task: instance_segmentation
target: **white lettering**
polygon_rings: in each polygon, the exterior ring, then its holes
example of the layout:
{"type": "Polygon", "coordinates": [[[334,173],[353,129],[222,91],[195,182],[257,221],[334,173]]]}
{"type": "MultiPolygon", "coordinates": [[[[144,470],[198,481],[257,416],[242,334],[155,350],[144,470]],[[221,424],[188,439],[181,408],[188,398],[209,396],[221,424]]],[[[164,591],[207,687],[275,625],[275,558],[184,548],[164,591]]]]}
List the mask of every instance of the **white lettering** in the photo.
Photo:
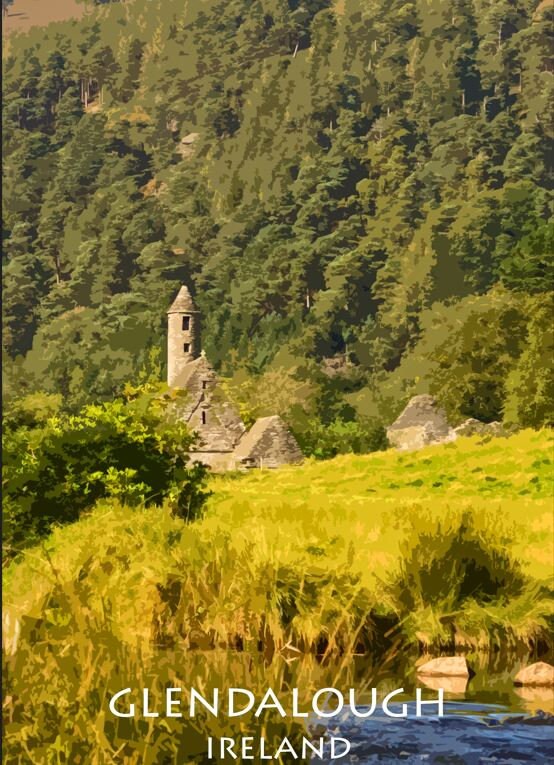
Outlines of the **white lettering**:
{"type": "Polygon", "coordinates": [[[196,700],[209,711],[212,715],[217,716],[218,712],[219,691],[216,687],[213,692],[213,698],[211,706],[206,698],[200,694],[193,688],[190,689],[190,716],[194,717],[196,713],[196,700]]]}
{"type": "Polygon", "coordinates": [[[351,745],[349,741],[343,738],[337,737],[332,737],[331,740],[331,759],[338,759],[343,757],[350,752],[351,745]],[[341,742],[345,747],[343,751],[338,753],[336,751],[336,742],[341,742]]]}
{"type": "Polygon", "coordinates": [[[374,712],[376,708],[377,698],[377,689],[372,687],[371,692],[371,705],[368,711],[361,712],[357,709],[355,701],[355,690],[350,688],[349,693],[349,706],[351,711],[354,716],[361,718],[365,718],[371,716],[374,712]]]}
{"type": "Polygon", "coordinates": [[[150,712],[149,707],[149,689],[145,688],[143,690],[143,717],[159,717],[159,712],[150,712]]]}
{"type": "Polygon", "coordinates": [[[303,736],[302,745],[302,759],[308,760],[308,753],[307,755],[308,748],[310,749],[312,754],[316,755],[319,759],[323,759],[324,738],[319,738],[319,746],[317,749],[316,745],[304,737],[303,736]]]}
{"type": "Polygon", "coordinates": [[[230,754],[233,759],[237,759],[237,755],[234,753],[233,748],[235,743],[233,738],[222,737],[220,740],[220,755],[222,760],[226,754],[230,754]]]}
{"type": "Polygon", "coordinates": [[[109,704],[109,708],[112,714],[117,717],[124,718],[129,718],[134,717],[135,713],[135,706],[132,702],[129,706],[129,713],[123,713],[118,711],[115,706],[116,701],[123,696],[131,692],[131,688],[127,688],[118,692],[111,697],[109,704]]]}
{"type": "Polygon", "coordinates": [[[293,702],[292,707],[292,717],[308,717],[309,713],[307,712],[303,712],[299,711],[298,705],[299,701],[298,696],[299,692],[298,688],[292,688],[292,698],[293,702]]]}
{"type": "Polygon", "coordinates": [[[253,693],[245,689],[237,688],[229,688],[229,710],[228,715],[231,717],[240,716],[247,713],[251,709],[255,702],[255,697],[253,693]],[[248,698],[247,706],[241,710],[235,711],[235,696],[242,694],[248,698]]]}
{"type": "Polygon", "coordinates": [[[243,737],[241,741],[241,759],[245,759],[250,760],[254,759],[253,750],[253,745],[254,737],[243,737]]]}
{"type": "Polygon", "coordinates": [[[312,707],[314,712],[321,717],[328,718],[335,716],[340,713],[344,705],[344,699],[341,693],[337,689],[331,688],[323,688],[316,692],[312,700],[312,707]],[[319,704],[319,698],[324,695],[330,696],[335,695],[338,701],[338,705],[336,709],[329,712],[326,712],[320,709],[319,704]]]}
{"type": "Polygon", "coordinates": [[[266,692],[262,700],[256,710],[255,715],[257,718],[266,709],[276,709],[282,717],[286,717],[286,713],[284,709],[271,688],[266,691],[266,692]]]}
{"type": "Polygon", "coordinates": [[[277,759],[280,755],[286,752],[292,755],[294,759],[298,759],[298,755],[295,750],[288,738],[285,737],[281,742],[273,758],[273,759],[277,759]]]}
{"type": "Polygon", "coordinates": [[[172,709],[173,706],[180,706],[181,702],[180,699],[172,699],[173,693],[181,693],[182,688],[166,688],[166,717],[172,717],[179,718],[183,716],[181,712],[173,712],[172,709]]]}
{"type": "Polygon", "coordinates": [[[266,754],[265,743],[265,739],[263,736],[260,740],[260,759],[263,760],[268,760],[273,759],[273,755],[269,754],[269,755],[266,754]]]}
{"type": "Polygon", "coordinates": [[[423,701],[421,697],[422,697],[422,689],[417,687],[416,692],[416,717],[421,717],[421,707],[429,705],[434,705],[438,706],[438,716],[441,717],[444,715],[444,689],[440,688],[438,690],[438,700],[431,700],[423,701]]]}
{"type": "Polygon", "coordinates": [[[393,691],[386,696],[383,701],[382,704],[383,711],[387,716],[397,718],[402,718],[407,717],[407,704],[402,704],[402,713],[395,713],[389,710],[388,703],[390,699],[404,692],[404,688],[400,688],[393,691]]]}

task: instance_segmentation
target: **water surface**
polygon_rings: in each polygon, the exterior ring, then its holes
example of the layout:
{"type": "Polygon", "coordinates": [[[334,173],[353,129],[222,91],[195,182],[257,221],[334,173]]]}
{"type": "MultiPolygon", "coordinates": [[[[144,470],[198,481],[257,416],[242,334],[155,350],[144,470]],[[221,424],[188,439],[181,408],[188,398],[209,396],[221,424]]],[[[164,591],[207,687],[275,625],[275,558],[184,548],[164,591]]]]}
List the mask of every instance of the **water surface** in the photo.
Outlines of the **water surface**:
{"type": "MultiPolygon", "coordinates": [[[[408,703],[408,718],[390,718],[379,709],[372,717],[361,720],[349,714],[325,723],[330,734],[348,739],[351,743],[351,753],[339,760],[325,760],[325,762],[356,763],[363,765],[382,763],[389,765],[409,765],[418,763],[464,765],[544,765],[554,760],[554,689],[514,687],[513,680],[519,668],[529,662],[530,658],[509,659],[498,657],[473,657],[470,663],[477,673],[470,680],[429,678],[426,685],[416,674],[413,662],[383,676],[373,684],[380,689],[380,697],[391,689],[403,687],[406,693],[398,699],[408,703]],[[415,718],[414,690],[418,686],[426,689],[424,693],[425,698],[436,698],[436,690],[439,686],[445,689],[444,717],[438,718],[436,707],[423,707],[424,717],[415,718]]],[[[392,711],[400,711],[400,706],[391,705],[392,711]]]]}

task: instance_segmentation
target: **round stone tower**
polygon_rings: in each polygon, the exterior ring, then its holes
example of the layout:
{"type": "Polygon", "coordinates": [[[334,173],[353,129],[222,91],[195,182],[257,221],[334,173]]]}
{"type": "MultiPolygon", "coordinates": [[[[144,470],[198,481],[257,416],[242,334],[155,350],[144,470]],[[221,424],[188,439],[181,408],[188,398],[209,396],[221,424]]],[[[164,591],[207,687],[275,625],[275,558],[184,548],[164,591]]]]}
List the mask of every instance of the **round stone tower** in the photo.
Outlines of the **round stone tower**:
{"type": "Polygon", "coordinates": [[[170,387],[180,387],[181,374],[188,363],[200,356],[201,346],[200,314],[194,303],[187,287],[183,285],[180,289],[174,301],[167,312],[168,316],[168,369],[167,382],[170,387]]]}

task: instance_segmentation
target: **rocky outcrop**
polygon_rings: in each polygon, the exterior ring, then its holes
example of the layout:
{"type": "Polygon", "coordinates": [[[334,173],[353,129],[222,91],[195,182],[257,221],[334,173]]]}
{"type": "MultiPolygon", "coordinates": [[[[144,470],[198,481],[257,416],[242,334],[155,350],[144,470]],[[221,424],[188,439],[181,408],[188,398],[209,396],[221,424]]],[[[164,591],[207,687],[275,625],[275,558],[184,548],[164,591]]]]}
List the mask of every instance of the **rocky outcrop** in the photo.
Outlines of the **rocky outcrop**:
{"type": "Polygon", "coordinates": [[[176,148],[176,151],[180,154],[183,159],[187,159],[193,156],[195,149],[194,144],[199,137],[199,133],[190,133],[182,137],[179,143],[176,148]]]}
{"type": "Polygon", "coordinates": [[[450,426],[445,412],[431,395],[424,394],[413,397],[398,418],[387,430],[387,436],[390,444],[400,450],[409,450],[422,448],[427,445],[451,442],[462,436],[472,436],[476,435],[493,437],[509,435],[514,430],[505,428],[503,424],[499,422],[484,423],[474,418],[469,418],[455,428],[450,426]]]}
{"type": "Polygon", "coordinates": [[[432,396],[423,394],[413,397],[398,418],[387,430],[387,436],[391,445],[402,450],[417,449],[430,444],[444,443],[456,439],[455,431],[449,425],[445,411],[441,408],[432,396]]]}
{"type": "Polygon", "coordinates": [[[322,372],[328,377],[334,377],[344,375],[356,368],[351,362],[346,354],[338,354],[334,356],[322,359],[321,366],[322,372]]]}
{"type": "Polygon", "coordinates": [[[449,656],[432,659],[416,668],[416,673],[423,676],[436,677],[456,677],[469,678],[471,674],[469,667],[465,658],[457,656],[449,656]]]}
{"type": "Polygon", "coordinates": [[[544,662],[536,662],[526,667],[519,671],[514,680],[514,684],[520,686],[535,686],[550,687],[554,688],[554,666],[544,662]]]}
{"type": "Polygon", "coordinates": [[[507,434],[501,422],[484,423],[474,418],[469,418],[460,425],[453,429],[456,436],[488,435],[493,436],[501,436],[507,434]]]}

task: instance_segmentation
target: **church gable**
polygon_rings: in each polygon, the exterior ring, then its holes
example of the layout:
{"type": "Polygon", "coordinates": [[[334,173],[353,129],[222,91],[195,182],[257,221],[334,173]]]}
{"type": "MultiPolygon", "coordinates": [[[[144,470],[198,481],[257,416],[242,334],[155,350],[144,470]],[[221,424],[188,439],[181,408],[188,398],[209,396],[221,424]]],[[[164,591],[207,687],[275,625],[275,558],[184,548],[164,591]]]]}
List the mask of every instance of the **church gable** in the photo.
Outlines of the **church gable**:
{"type": "Polygon", "coordinates": [[[245,427],[238,413],[232,405],[222,397],[221,393],[217,388],[218,378],[213,368],[203,354],[199,358],[189,363],[182,373],[183,385],[188,394],[184,405],[180,412],[180,417],[190,424],[191,428],[197,432],[199,437],[198,449],[204,451],[232,451],[242,435],[245,431],[245,427]]]}
{"type": "Polygon", "coordinates": [[[201,356],[197,359],[189,363],[184,369],[180,379],[181,383],[178,387],[185,389],[188,394],[186,408],[183,414],[184,418],[188,421],[201,402],[205,401],[210,395],[217,383],[217,375],[212,367],[204,356],[201,356]]]}
{"type": "Polygon", "coordinates": [[[197,432],[199,439],[196,449],[198,451],[221,452],[229,452],[233,450],[237,440],[235,434],[226,426],[221,417],[221,412],[217,406],[213,406],[209,400],[205,399],[199,403],[188,421],[192,430],[197,432]]]}

